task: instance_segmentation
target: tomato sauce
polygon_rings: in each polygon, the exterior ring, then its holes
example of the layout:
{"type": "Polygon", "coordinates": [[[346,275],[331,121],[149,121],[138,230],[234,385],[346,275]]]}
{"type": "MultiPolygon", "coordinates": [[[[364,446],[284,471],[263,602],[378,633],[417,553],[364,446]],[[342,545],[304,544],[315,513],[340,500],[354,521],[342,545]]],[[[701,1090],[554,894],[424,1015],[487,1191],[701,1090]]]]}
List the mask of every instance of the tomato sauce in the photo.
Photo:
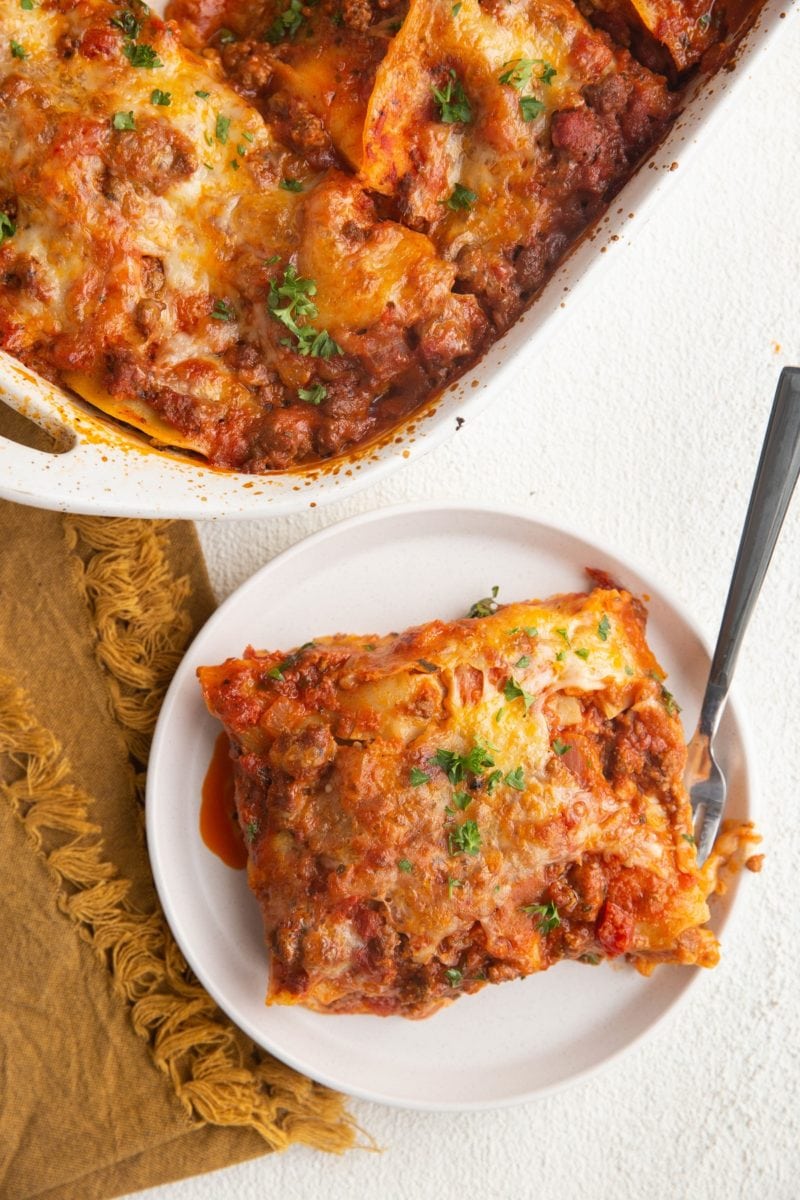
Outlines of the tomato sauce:
{"type": "Polygon", "coordinates": [[[233,764],[230,758],[228,736],[223,732],[217,737],[212,756],[203,783],[200,816],[200,832],[205,845],[227,865],[232,868],[243,869],[247,862],[247,851],[237,818],[234,796],[233,764]]]}

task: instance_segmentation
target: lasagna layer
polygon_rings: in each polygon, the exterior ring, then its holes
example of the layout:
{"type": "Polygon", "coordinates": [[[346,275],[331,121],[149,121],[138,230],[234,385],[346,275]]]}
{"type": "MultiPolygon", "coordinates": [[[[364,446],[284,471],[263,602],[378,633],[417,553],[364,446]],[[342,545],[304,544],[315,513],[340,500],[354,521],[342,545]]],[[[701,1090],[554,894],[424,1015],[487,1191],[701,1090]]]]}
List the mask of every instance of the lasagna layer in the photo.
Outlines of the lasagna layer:
{"type": "Polygon", "coordinates": [[[627,591],[599,586],[591,592],[505,606],[480,617],[424,625],[399,634],[319,638],[287,653],[246,651],[244,657],[198,671],[206,703],[228,732],[235,769],[237,812],[249,851],[248,879],[261,907],[272,965],[267,1003],[303,1004],[320,1012],[363,1012],[424,1017],[466,992],[542,970],[563,958],[592,963],[625,955],[647,973],[658,961],[713,966],[719,957],[706,900],[715,885],[718,859],[697,868],[689,803],[682,783],[685,749],[677,707],[645,638],[645,609],[627,591]]]}

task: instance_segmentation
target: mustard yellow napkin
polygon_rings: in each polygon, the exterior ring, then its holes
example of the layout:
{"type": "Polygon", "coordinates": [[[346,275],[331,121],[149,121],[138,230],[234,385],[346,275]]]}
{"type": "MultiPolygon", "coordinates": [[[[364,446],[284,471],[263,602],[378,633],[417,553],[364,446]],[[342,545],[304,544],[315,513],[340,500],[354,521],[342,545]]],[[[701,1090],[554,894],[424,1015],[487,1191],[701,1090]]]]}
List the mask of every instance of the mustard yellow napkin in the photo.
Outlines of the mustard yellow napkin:
{"type": "MultiPolygon", "coordinates": [[[[336,1152],[353,1145],[354,1127],[339,1097],[260,1052],[227,1020],[193,977],[166,926],[153,886],[144,838],[143,787],[149,742],[162,697],[183,650],[215,605],[196,536],[190,524],[66,516],[0,502],[0,1001],[0,1195],[11,1200],[99,1200],[220,1167],[299,1141],[336,1152]]],[[[16,420],[0,404],[0,430],[14,429],[16,420]]]]}

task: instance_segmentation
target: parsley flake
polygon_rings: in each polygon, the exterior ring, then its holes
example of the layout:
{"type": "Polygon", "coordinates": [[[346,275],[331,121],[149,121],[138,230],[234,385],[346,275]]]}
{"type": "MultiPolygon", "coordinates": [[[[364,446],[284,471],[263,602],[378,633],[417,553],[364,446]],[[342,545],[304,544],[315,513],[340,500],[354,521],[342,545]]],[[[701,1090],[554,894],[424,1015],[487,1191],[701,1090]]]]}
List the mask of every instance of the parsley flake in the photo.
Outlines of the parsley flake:
{"type": "Polygon", "coordinates": [[[255,820],[247,823],[245,830],[245,837],[248,842],[252,843],[259,831],[259,823],[255,820]]]}
{"type": "Polygon", "coordinates": [[[565,628],[557,628],[555,632],[568,646],[570,641],[567,629],[565,628]]]}
{"type": "Polygon", "coordinates": [[[10,50],[13,57],[23,61],[28,58],[29,54],[21,44],[12,38],[10,41],[10,50]]]}
{"type": "Polygon", "coordinates": [[[236,36],[230,29],[224,28],[219,30],[216,36],[218,42],[222,45],[227,45],[238,41],[236,36]]]}
{"type": "Polygon", "coordinates": [[[455,70],[451,68],[448,73],[449,77],[444,89],[430,88],[439,109],[439,118],[442,123],[450,124],[471,122],[473,114],[469,100],[456,74],[455,70]]]}
{"type": "Polygon", "coordinates": [[[523,669],[529,666],[531,661],[530,656],[524,655],[519,658],[515,664],[515,668],[523,669]]]}
{"type": "Polygon", "coordinates": [[[343,350],[325,330],[318,330],[308,324],[298,325],[297,317],[310,318],[316,317],[318,310],[311,297],[316,294],[317,286],[314,280],[298,276],[296,268],[291,265],[285,268],[281,283],[271,280],[268,298],[268,307],[271,315],[291,332],[296,340],[282,339],[281,344],[292,348],[301,355],[326,358],[343,354],[343,350]]]}
{"type": "Polygon", "coordinates": [[[478,854],[481,846],[481,837],[476,820],[468,820],[450,832],[448,837],[449,851],[451,855],[463,853],[473,856],[478,854]]]}
{"type": "Polygon", "coordinates": [[[516,768],[505,776],[505,783],[510,787],[518,791],[523,791],[525,787],[524,773],[521,765],[516,768]]]}
{"type": "Polygon", "coordinates": [[[420,659],[416,660],[418,665],[421,666],[426,673],[434,673],[438,672],[439,668],[437,665],[421,657],[420,659]]]}
{"type": "Polygon", "coordinates": [[[564,662],[566,655],[566,651],[562,650],[555,655],[555,662],[564,662]]]}
{"type": "Polygon", "coordinates": [[[139,34],[141,26],[135,15],[130,9],[126,9],[121,13],[110,19],[111,26],[119,29],[130,39],[135,40],[139,34]]]}
{"type": "Polygon", "coordinates": [[[460,11],[462,7],[461,0],[458,0],[458,2],[452,5],[451,12],[453,17],[457,16],[460,11]]]}
{"type": "Polygon", "coordinates": [[[135,131],[135,119],[132,111],[125,112],[120,111],[115,113],[112,119],[112,127],[116,130],[124,130],[135,131]]]}
{"type": "Polygon", "coordinates": [[[602,618],[597,627],[597,633],[600,639],[605,642],[607,639],[611,628],[609,619],[606,614],[603,614],[602,618]]]}
{"type": "Polygon", "coordinates": [[[311,388],[298,388],[298,397],[302,400],[313,405],[318,406],[327,397],[328,391],[327,387],[319,382],[315,382],[311,388]]]}
{"type": "Polygon", "coordinates": [[[303,184],[298,180],[291,178],[285,178],[280,181],[279,187],[284,190],[295,193],[299,193],[303,191],[303,184]]]}
{"type": "Polygon", "coordinates": [[[170,106],[172,97],[170,92],[159,89],[154,89],[151,93],[150,99],[152,104],[160,106],[170,106]]]}
{"type": "Polygon", "coordinates": [[[450,987],[455,988],[459,987],[463,981],[463,972],[456,968],[450,968],[445,971],[445,977],[450,987]]]}
{"type": "Polygon", "coordinates": [[[416,767],[412,767],[410,773],[409,779],[412,786],[417,787],[429,782],[430,780],[430,775],[424,771],[416,767]]]}
{"type": "Polygon", "coordinates": [[[232,119],[219,113],[216,118],[215,127],[215,136],[218,141],[223,144],[227,144],[229,130],[232,119]]]}
{"type": "Polygon", "coordinates": [[[522,911],[529,915],[540,918],[537,923],[539,931],[543,933],[548,933],[559,926],[561,923],[557,908],[554,902],[550,901],[547,905],[537,904],[522,906],[522,911]]]}
{"type": "Polygon", "coordinates": [[[579,648],[575,650],[576,657],[577,656],[584,660],[588,659],[590,651],[585,648],[579,648]]]}
{"type": "Polygon", "coordinates": [[[674,696],[662,684],[661,691],[661,698],[667,713],[671,716],[675,716],[681,712],[681,707],[675,700],[674,696]]]}
{"type": "Polygon", "coordinates": [[[210,94],[208,91],[202,90],[196,90],[194,94],[199,98],[203,99],[207,99],[210,94]]]}
{"type": "Polygon", "coordinates": [[[545,104],[536,97],[520,97],[519,104],[520,111],[524,121],[528,123],[536,119],[545,110],[545,104]]]}
{"type": "Polygon", "coordinates": [[[453,802],[457,809],[461,811],[465,810],[471,802],[473,798],[468,792],[459,791],[454,793],[453,798],[453,802]]]}
{"type": "Polygon", "coordinates": [[[436,751],[433,761],[445,771],[450,782],[455,785],[461,782],[467,773],[477,775],[486,767],[494,766],[494,761],[488,753],[488,748],[477,742],[466,755],[460,755],[456,752],[441,748],[436,751]]]}
{"type": "Polygon", "coordinates": [[[452,877],[448,877],[448,895],[451,899],[455,890],[464,886],[463,882],[452,877]]]}
{"type": "Polygon", "coordinates": [[[523,633],[530,637],[534,637],[538,636],[538,628],[531,626],[520,627],[519,625],[511,628],[508,632],[512,635],[516,633],[523,633]]]}
{"type": "Polygon", "coordinates": [[[453,211],[469,211],[478,199],[478,194],[460,183],[456,183],[450,196],[444,202],[445,206],[453,211]]]}
{"type": "Polygon", "coordinates": [[[511,676],[505,683],[503,691],[506,700],[510,702],[518,698],[522,698],[524,703],[526,715],[535,698],[532,694],[527,692],[518,685],[511,676]]]}
{"type": "Polygon", "coordinates": [[[37,6],[34,0],[20,0],[20,8],[26,11],[33,11],[37,6]]]}
{"type": "Polygon", "coordinates": [[[0,210],[0,246],[13,237],[17,230],[16,224],[4,211],[0,210]]]}
{"type": "Polygon", "coordinates": [[[127,41],[123,46],[123,53],[133,68],[152,69],[162,68],[164,64],[151,45],[127,41]]]}
{"type": "Polygon", "coordinates": [[[233,322],[236,318],[236,314],[231,304],[226,300],[217,298],[214,302],[211,313],[213,319],[225,322],[233,322]]]}
{"type": "Polygon", "coordinates": [[[305,18],[302,0],[291,0],[286,9],[276,17],[265,33],[264,40],[274,45],[287,38],[293,39],[303,24],[305,18]]]}
{"type": "Polygon", "coordinates": [[[471,605],[466,616],[470,618],[481,618],[489,616],[495,613],[499,606],[496,600],[499,590],[499,584],[492,587],[490,596],[482,598],[471,605]]]}
{"type": "Polygon", "coordinates": [[[570,745],[564,742],[559,738],[555,738],[552,744],[552,748],[556,754],[560,757],[564,755],[570,749],[570,745]]]}
{"type": "Polygon", "coordinates": [[[407,873],[411,873],[413,869],[412,863],[406,858],[403,858],[398,861],[397,865],[400,871],[407,873]]]}
{"type": "Polygon", "coordinates": [[[517,59],[511,60],[503,64],[505,68],[499,77],[499,83],[521,90],[529,83],[533,72],[534,60],[522,57],[517,59]]]}
{"type": "Polygon", "coordinates": [[[494,770],[487,778],[486,785],[487,794],[492,795],[496,787],[502,780],[502,771],[498,770],[494,770]]]}

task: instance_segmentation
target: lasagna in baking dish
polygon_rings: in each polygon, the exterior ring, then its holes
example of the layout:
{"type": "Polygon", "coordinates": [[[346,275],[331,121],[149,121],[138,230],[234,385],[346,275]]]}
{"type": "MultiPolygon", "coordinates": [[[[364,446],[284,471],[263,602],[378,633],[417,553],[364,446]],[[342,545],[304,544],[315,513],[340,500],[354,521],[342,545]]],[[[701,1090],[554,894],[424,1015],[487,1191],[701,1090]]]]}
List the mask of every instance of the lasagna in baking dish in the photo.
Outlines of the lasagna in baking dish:
{"type": "Polygon", "coordinates": [[[573,242],[667,128],[676,111],[679,84],[711,43],[718,49],[731,37],[721,8],[696,13],[696,0],[599,0],[578,6],[565,0],[173,0],[166,23],[139,0],[0,0],[0,348],[162,445],[192,451],[213,465],[258,473],[329,458],[388,429],[464,370],[514,321],[573,242]]]}
{"type": "MultiPolygon", "coordinates": [[[[490,597],[463,620],[437,621],[398,634],[318,638],[286,653],[246,651],[244,657],[198,671],[206,703],[227,731],[233,760],[238,819],[248,848],[248,880],[262,910],[271,963],[268,1003],[301,1004],[318,1011],[425,1017],[464,993],[538,972],[565,958],[590,964],[626,956],[646,974],[659,962],[713,966],[719,957],[706,900],[717,884],[720,851],[698,870],[688,800],[682,781],[686,753],[677,707],[645,638],[645,609],[633,596],[604,580],[590,592],[498,607],[490,597]]],[[[749,836],[744,828],[728,835],[729,851],[749,836]]]]}

